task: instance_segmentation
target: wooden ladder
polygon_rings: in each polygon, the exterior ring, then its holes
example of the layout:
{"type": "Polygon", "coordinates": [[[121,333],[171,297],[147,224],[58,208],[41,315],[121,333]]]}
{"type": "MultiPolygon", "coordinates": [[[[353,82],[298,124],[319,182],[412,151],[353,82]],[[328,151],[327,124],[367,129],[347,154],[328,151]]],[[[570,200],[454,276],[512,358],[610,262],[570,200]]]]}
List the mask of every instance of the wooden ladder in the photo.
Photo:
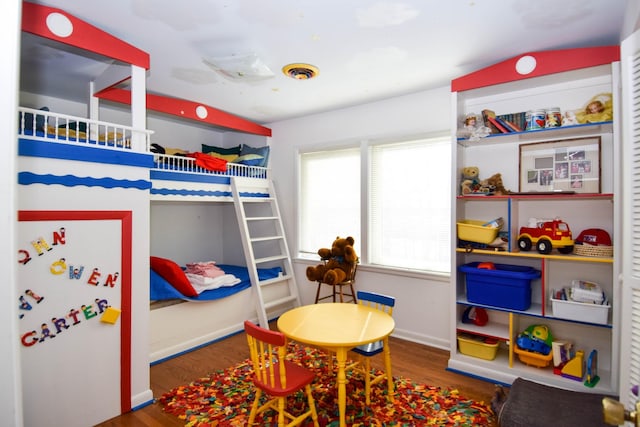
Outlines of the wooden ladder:
{"type": "Polygon", "coordinates": [[[288,308],[300,306],[301,303],[295,279],[291,258],[287,244],[273,181],[253,178],[231,177],[231,185],[237,219],[241,234],[244,253],[252,287],[259,325],[268,329],[268,314],[280,314],[288,308]],[[280,267],[282,271],[278,277],[266,280],[259,281],[258,268],[272,268],[280,267]]]}

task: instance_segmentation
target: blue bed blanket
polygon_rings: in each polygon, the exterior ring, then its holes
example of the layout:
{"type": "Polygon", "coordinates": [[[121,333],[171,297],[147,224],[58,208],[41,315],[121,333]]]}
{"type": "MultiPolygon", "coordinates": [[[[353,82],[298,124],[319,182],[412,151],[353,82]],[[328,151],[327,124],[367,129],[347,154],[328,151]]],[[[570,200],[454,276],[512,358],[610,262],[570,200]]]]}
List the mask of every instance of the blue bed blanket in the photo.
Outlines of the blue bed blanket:
{"type": "MultiPolygon", "coordinates": [[[[248,288],[251,286],[249,275],[247,267],[241,266],[219,264],[218,266],[227,274],[231,274],[237,277],[240,281],[238,284],[205,291],[201,293],[196,297],[187,297],[180,292],[170,283],[159,275],[154,270],[150,269],[150,299],[154,301],[174,299],[180,299],[188,301],[207,301],[219,299],[229,296],[248,288]]],[[[277,277],[283,271],[279,266],[272,268],[258,268],[258,276],[260,280],[265,280],[277,277]]]]}

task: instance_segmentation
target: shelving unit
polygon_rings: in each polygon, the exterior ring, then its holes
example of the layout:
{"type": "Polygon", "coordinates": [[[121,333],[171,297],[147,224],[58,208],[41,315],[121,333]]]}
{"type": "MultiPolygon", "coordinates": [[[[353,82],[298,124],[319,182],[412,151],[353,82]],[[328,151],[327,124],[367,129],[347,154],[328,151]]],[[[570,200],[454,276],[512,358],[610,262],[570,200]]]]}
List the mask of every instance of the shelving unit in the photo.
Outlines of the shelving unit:
{"type": "MultiPolygon", "coordinates": [[[[562,388],[591,392],[615,394],[618,390],[619,294],[617,283],[620,270],[619,260],[620,222],[620,181],[618,169],[620,146],[616,118],[617,107],[614,100],[614,120],[503,134],[494,134],[476,141],[456,138],[453,145],[453,187],[459,195],[462,167],[478,166],[481,179],[500,172],[506,188],[516,192],[520,191],[520,146],[524,144],[570,140],[578,138],[596,137],[600,138],[600,193],[527,194],[455,196],[452,201],[452,214],[456,222],[465,219],[489,221],[502,216],[508,244],[505,250],[458,248],[456,224],[452,224],[452,287],[451,352],[448,369],[493,381],[509,384],[519,377],[562,388]],[[587,356],[594,348],[598,353],[598,382],[592,389],[577,381],[554,374],[552,367],[541,368],[529,366],[521,362],[514,350],[517,335],[531,325],[547,325],[555,338],[573,342],[575,350],[583,350],[587,356]],[[542,276],[531,281],[531,306],[525,310],[512,310],[488,304],[471,303],[467,298],[466,275],[458,267],[473,262],[489,262],[536,268],[542,276]],[[613,257],[593,257],[559,253],[556,248],[550,254],[541,254],[536,251],[520,251],[517,241],[520,227],[526,226],[529,218],[560,218],[569,224],[574,239],[586,228],[600,228],[608,232],[613,242],[613,257]],[[607,323],[589,322],[560,318],[553,315],[551,299],[553,290],[568,286],[573,279],[588,280],[601,285],[611,304],[607,323]],[[461,333],[499,339],[501,343],[495,360],[487,360],[460,353],[456,337],[461,333]],[[462,314],[470,306],[483,307],[489,315],[489,322],[483,326],[462,322],[462,314]]],[[[593,95],[610,92],[617,99],[618,77],[618,49],[614,47],[574,50],[526,54],[538,61],[538,68],[525,77],[513,71],[521,56],[511,59],[452,81],[454,129],[462,125],[465,115],[491,108],[497,115],[560,106],[563,111],[580,109],[593,95]],[[579,65],[568,63],[578,52],[583,59],[579,65]]]]}

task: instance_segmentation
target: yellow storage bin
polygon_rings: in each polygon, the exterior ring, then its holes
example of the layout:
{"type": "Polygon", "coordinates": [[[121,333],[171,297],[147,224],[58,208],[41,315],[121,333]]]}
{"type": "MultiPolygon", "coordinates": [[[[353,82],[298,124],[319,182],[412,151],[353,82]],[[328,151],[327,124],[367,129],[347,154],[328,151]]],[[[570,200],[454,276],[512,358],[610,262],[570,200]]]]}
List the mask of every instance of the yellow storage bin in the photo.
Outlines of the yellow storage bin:
{"type": "Polygon", "coordinates": [[[467,334],[461,334],[457,336],[459,351],[463,354],[487,360],[492,360],[496,358],[499,345],[499,341],[495,339],[467,334]]]}
{"type": "Polygon", "coordinates": [[[542,354],[528,351],[520,348],[515,343],[514,347],[514,351],[518,356],[520,361],[525,364],[531,366],[542,368],[549,366],[551,364],[553,356],[552,351],[547,355],[542,354]]]}
{"type": "Polygon", "coordinates": [[[466,219],[457,222],[457,234],[459,239],[472,242],[484,244],[491,244],[496,238],[500,229],[502,228],[503,222],[502,218],[488,222],[486,221],[466,219]]]}

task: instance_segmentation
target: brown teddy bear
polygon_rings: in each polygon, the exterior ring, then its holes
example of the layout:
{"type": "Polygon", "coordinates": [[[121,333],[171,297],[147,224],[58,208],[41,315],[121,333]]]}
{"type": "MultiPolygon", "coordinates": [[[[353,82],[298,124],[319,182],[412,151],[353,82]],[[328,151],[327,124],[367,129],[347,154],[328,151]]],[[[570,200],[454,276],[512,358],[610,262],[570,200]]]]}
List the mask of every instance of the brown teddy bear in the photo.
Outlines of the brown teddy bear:
{"type": "Polygon", "coordinates": [[[486,189],[486,192],[492,193],[496,195],[507,195],[511,192],[505,188],[503,183],[501,173],[496,173],[490,177],[485,179],[481,181],[480,185],[481,189],[486,189]]]}
{"type": "Polygon", "coordinates": [[[358,258],[353,247],[354,241],[353,237],[342,238],[338,236],[334,241],[331,248],[322,248],[318,250],[318,254],[325,263],[314,266],[307,267],[306,274],[308,280],[322,282],[330,285],[334,285],[342,282],[350,275],[354,264],[357,262],[358,258]]]}

